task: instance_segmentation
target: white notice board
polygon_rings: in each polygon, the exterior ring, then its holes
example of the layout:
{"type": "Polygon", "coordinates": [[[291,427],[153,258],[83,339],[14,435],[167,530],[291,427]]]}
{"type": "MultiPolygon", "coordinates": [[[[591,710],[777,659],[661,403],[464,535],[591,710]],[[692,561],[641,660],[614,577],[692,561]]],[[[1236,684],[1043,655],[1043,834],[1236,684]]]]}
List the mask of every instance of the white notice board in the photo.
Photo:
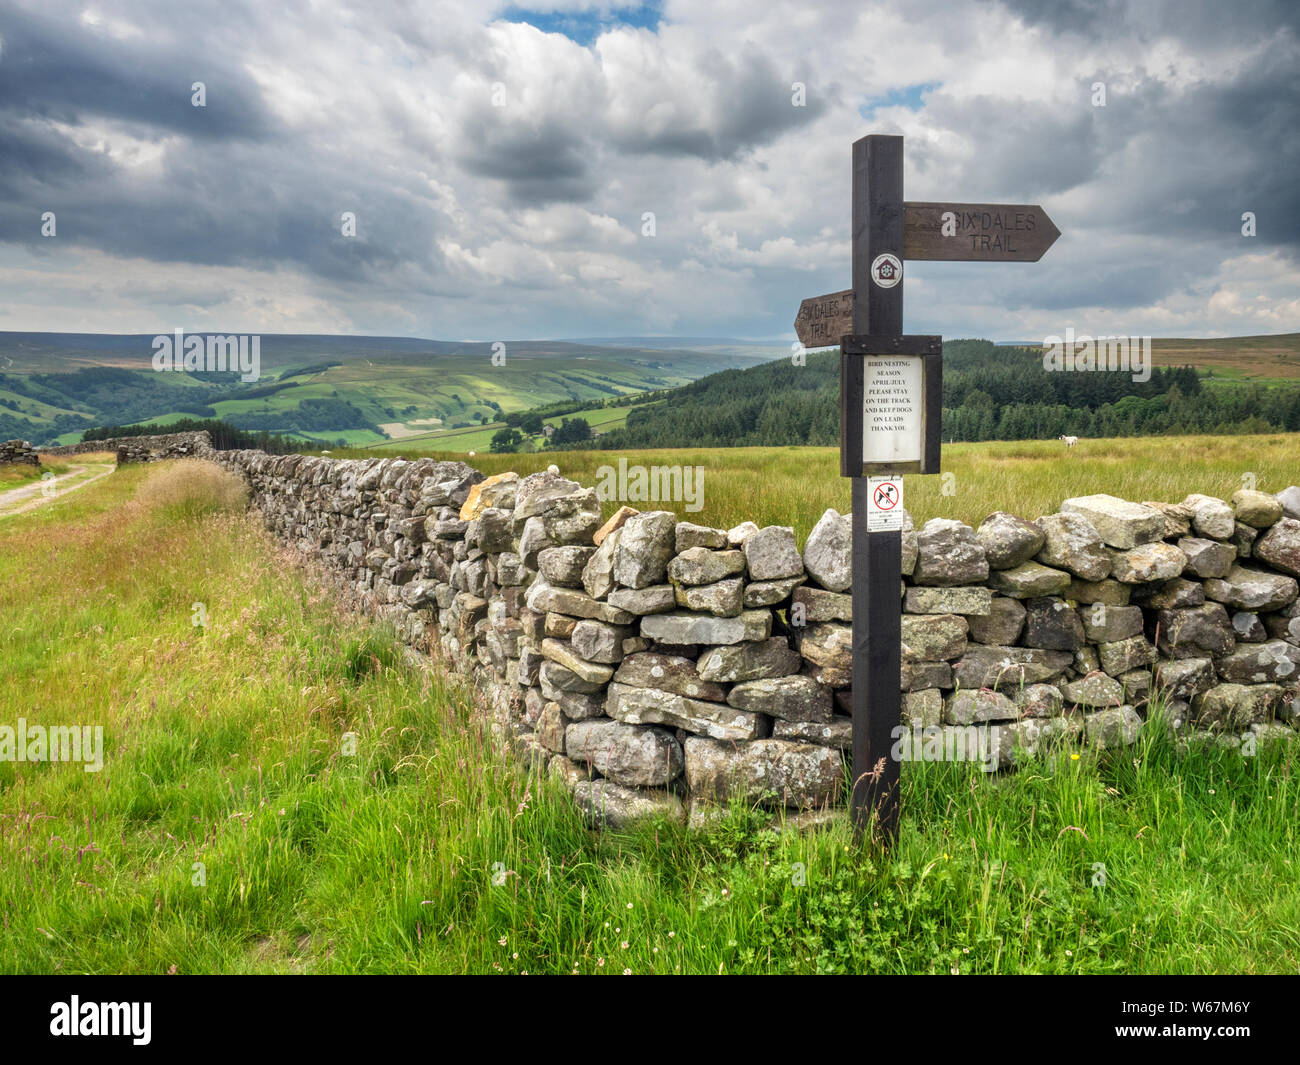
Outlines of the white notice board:
{"type": "Polygon", "coordinates": [[[882,355],[863,356],[864,368],[863,409],[863,463],[918,463],[922,460],[924,444],[922,412],[924,408],[923,381],[923,358],[918,356],[882,355]]]}

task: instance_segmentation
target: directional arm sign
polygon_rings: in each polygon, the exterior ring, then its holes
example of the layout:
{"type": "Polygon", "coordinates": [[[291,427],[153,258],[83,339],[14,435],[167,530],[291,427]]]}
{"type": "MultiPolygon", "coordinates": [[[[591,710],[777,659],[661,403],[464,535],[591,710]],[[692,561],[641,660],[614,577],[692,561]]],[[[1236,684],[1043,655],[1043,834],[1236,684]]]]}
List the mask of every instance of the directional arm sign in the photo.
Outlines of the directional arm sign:
{"type": "Polygon", "coordinates": [[[1038,261],[1061,234],[1043,209],[1037,205],[904,202],[904,259],[940,261],[1038,261]]]}

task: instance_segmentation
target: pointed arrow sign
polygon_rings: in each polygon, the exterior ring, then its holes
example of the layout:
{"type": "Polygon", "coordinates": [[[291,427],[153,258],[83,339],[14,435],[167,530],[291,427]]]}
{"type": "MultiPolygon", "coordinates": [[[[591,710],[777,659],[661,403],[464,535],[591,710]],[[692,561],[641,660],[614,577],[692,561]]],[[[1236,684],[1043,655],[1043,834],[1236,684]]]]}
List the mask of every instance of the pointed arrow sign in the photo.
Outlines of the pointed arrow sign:
{"type": "Polygon", "coordinates": [[[803,300],[793,326],[800,341],[806,348],[817,348],[839,345],[841,337],[852,332],[853,292],[851,289],[803,300]]]}
{"type": "Polygon", "coordinates": [[[1061,233],[1039,205],[904,202],[903,258],[909,260],[952,261],[1037,262],[1061,233]]]}

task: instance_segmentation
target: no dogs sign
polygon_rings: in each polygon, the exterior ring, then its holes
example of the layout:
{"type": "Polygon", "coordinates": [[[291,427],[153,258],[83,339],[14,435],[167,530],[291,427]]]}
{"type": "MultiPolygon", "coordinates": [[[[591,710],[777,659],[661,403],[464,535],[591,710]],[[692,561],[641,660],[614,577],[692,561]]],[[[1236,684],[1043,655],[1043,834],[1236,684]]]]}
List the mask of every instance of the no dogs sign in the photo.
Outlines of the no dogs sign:
{"type": "Polygon", "coordinates": [[[869,532],[901,531],[903,527],[903,477],[898,477],[869,477],[867,524],[869,532]]]}

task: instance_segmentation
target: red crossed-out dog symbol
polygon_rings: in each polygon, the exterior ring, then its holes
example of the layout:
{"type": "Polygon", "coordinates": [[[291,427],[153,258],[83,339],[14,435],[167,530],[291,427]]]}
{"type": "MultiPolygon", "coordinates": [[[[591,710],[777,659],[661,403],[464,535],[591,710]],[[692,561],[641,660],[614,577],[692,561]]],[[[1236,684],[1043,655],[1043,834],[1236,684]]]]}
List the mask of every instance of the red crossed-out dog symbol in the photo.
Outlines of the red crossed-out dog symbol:
{"type": "Polygon", "coordinates": [[[874,492],[874,503],[879,510],[890,510],[899,502],[899,496],[897,488],[894,484],[887,482],[877,486],[874,492]]]}

